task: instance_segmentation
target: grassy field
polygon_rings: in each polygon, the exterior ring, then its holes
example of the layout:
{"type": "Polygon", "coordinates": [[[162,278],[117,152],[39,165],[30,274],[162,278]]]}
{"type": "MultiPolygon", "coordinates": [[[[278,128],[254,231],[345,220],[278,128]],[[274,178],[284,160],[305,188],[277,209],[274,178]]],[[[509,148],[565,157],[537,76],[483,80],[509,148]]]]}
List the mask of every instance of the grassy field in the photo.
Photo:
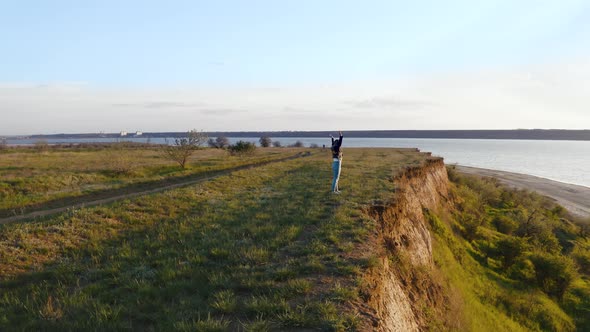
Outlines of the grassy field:
{"type": "MultiPolygon", "coordinates": [[[[367,330],[356,309],[365,301],[367,271],[379,269],[378,251],[369,244],[379,226],[363,212],[373,203],[387,204],[395,192],[394,176],[407,166],[420,165],[429,157],[412,150],[378,149],[346,149],[339,195],[330,194],[331,170],[330,152],[322,149],[260,149],[256,156],[241,159],[222,155],[216,150],[199,151],[187,173],[222,168],[309,150],[310,156],[232,172],[199,184],[93,208],[78,209],[46,219],[0,225],[0,330],[178,330],[182,331],[367,330]]],[[[455,309],[457,331],[587,331],[590,323],[590,230],[571,222],[568,213],[536,194],[502,188],[494,181],[460,177],[450,171],[452,205],[438,211],[425,211],[434,239],[434,260],[439,281],[455,309]]],[[[70,168],[64,167],[63,174],[86,168],[100,170],[105,151],[55,151],[44,154],[50,161],[34,166],[43,156],[31,155],[27,172],[43,180],[43,169],[59,174],[54,165],[69,164],[59,160],[58,154],[72,159],[70,168]]],[[[149,180],[149,169],[168,168],[181,172],[153,151],[134,151],[146,163],[137,167],[149,180]],[[162,163],[150,166],[149,157],[162,163]]],[[[392,263],[403,273],[407,267],[391,256],[392,263]]],[[[123,182],[137,181],[134,175],[119,175],[123,182]]],[[[444,330],[438,321],[431,321],[431,330],[444,330]]]]}
{"type": "MultiPolygon", "coordinates": [[[[329,330],[355,330],[361,318],[348,308],[359,299],[363,286],[362,271],[375,265],[375,257],[362,248],[369,234],[375,230],[374,222],[363,213],[363,207],[375,200],[383,201],[391,198],[394,187],[390,179],[405,166],[421,164],[427,156],[408,150],[376,149],[346,149],[340,195],[330,194],[331,168],[329,151],[316,149],[311,156],[233,173],[202,184],[100,207],[77,210],[46,220],[0,226],[0,329],[34,330],[103,329],[176,330],[221,331],[226,330],[264,331],[271,329],[307,328],[329,330]]],[[[43,173],[30,165],[31,172],[43,178],[43,173]]],[[[151,152],[142,152],[147,159],[151,152]]],[[[80,163],[74,169],[85,168],[80,163]]]]}
{"type": "Polygon", "coordinates": [[[42,150],[31,148],[13,148],[0,151],[0,217],[20,214],[26,211],[72,202],[76,198],[82,200],[91,200],[105,192],[111,196],[113,190],[133,187],[140,188],[149,184],[168,181],[207,173],[284,157],[297,153],[301,149],[284,148],[278,149],[270,148],[259,151],[252,155],[239,157],[229,156],[225,150],[215,149],[206,149],[198,151],[189,159],[189,168],[184,170],[170,160],[156,147],[137,147],[120,143],[97,148],[78,149],[74,148],[47,148],[42,150]]]}

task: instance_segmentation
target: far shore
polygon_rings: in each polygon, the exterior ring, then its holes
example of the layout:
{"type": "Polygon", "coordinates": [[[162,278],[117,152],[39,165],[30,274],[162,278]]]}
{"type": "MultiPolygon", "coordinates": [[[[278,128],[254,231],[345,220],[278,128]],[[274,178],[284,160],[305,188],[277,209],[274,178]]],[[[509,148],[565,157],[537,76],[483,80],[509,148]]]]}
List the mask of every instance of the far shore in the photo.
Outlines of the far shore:
{"type": "Polygon", "coordinates": [[[511,187],[530,190],[551,198],[568,210],[572,214],[582,218],[590,218],[590,188],[583,186],[565,183],[530,175],[503,171],[472,167],[457,165],[457,170],[462,173],[496,178],[502,183],[511,187]]]}

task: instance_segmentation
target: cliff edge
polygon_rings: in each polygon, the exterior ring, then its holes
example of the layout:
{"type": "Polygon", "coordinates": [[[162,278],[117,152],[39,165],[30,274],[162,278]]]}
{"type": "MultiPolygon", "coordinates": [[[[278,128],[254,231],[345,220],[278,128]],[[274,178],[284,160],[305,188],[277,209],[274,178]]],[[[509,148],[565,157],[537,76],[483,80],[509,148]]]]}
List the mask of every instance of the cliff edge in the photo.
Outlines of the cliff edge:
{"type": "Polygon", "coordinates": [[[427,209],[436,209],[446,204],[449,199],[449,181],[444,163],[441,158],[429,158],[423,165],[408,167],[392,180],[395,191],[393,201],[385,203],[377,202],[365,211],[370,217],[377,221],[380,226],[375,235],[374,247],[379,261],[378,267],[370,269],[366,278],[369,284],[364,295],[365,302],[359,310],[370,322],[370,329],[377,331],[420,331],[429,324],[430,316],[445,312],[445,297],[439,282],[432,276],[434,269],[432,250],[432,238],[423,211],[427,209]]]}

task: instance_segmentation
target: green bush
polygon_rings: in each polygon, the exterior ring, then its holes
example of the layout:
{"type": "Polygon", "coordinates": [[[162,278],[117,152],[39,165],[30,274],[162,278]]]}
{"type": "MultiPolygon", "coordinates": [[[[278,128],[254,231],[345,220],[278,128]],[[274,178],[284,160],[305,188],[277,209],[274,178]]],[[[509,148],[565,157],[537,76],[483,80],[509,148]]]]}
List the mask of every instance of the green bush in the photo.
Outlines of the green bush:
{"type": "Polygon", "coordinates": [[[496,230],[502,233],[509,235],[513,234],[513,233],[518,227],[518,226],[517,222],[510,217],[506,215],[496,215],[492,221],[493,226],[497,229],[496,230]]]}
{"type": "Polygon", "coordinates": [[[530,258],[535,267],[535,278],[538,286],[546,293],[551,296],[561,299],[576,276],[575,266],[572,260],[568,257],[539,252],[532,255],[530,258]]]}
{"type": "Polygon", "coordinates": [[[508,276],[513,279],[528,283],[529,282],[534,281],[536,276],[535,271],[535,267],[533,263],[529,259],[525,259],[521,258],[516,261],[507,271],[508,276]]]}
{"type": "Polygon", "coordinates": [[[546,229],[538,234],[533,238],[533,242],[537,248],[541,248],[545,252],[556,254],[560,253],[562,249],[557,238],[550,230],[546,229]]]}
{"type": "Polygon", "coordinates": [[[236,143],[232,145],[230,145],[228,149],[230,153],[230,154],[235,155],[240,155],[240,156],[253,154],[256,149],[256,145],[254,143],[242,141],[241,140],[236,143]]]}
{"type": "Polygon", "coordinates": [[[259,141],[261,147],[270,147],[272,142],[272,140],[271,138],[267,136],[264,136],[260,138],[259,141]]]}
{"type": "Polygon", "coordinates": [[[590,277],[590,249],[587,249],[576,246],[572,253],[572,256],[577,264],[579,268],[580,272],[585,274],[590,277]]]}
{"type": "Polygon", "coordinates": [[[496,244],[496,252],[498,256],[502,261],[504,268],[508,269],[515,263],[518,258],[522,256],[527,247],[526,240],[518,237],[509,236],[500,240],[496,244]]]}

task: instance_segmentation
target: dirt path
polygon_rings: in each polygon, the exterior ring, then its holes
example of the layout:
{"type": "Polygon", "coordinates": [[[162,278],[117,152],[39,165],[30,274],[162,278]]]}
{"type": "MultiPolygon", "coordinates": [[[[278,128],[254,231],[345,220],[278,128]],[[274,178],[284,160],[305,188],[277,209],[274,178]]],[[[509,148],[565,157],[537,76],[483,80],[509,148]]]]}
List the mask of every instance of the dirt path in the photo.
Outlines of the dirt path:
{"type": "Polygon", "coordinates": [[[463,173],[496,178],[501,182],[509,186],[538,192],[555,200],[573,214],[583,218],[590,218],[590,188],[551,180],[530,175],[478,168],[463,166],[457,166],[457,170],[463,173]]]}
{"type": "Polygon", "coordinates": [[[308,152],[306,153],[299,153],[296,155],[258,163],[254,164],[244,165],[207,174],[188,180],[172,184],[163,185],[150,189],[139,189],[133,192],[129,192],[126,188],[122,188],[119,194],[114,194],[109,197],[98,199],[91,199],[73,204],[52,208],[42,209],[10,217],[0,218],[0,225],[8,223],[43,217],[65,212],[69,210],[106,204],[121,200],[165,191],[188,186],[212,180],[212,179],[229,174],[236,171],[260,167],[270,164],[308,156],[312,154],[308,152]]]}

